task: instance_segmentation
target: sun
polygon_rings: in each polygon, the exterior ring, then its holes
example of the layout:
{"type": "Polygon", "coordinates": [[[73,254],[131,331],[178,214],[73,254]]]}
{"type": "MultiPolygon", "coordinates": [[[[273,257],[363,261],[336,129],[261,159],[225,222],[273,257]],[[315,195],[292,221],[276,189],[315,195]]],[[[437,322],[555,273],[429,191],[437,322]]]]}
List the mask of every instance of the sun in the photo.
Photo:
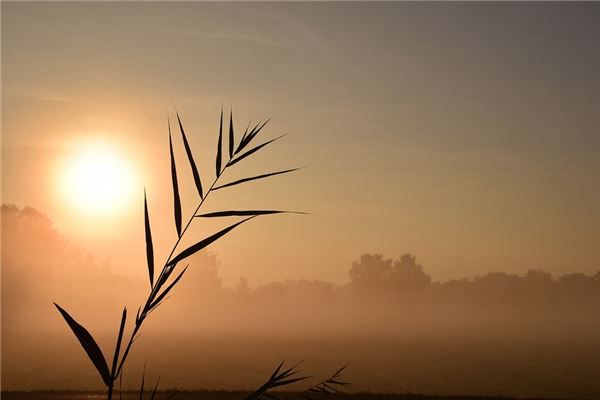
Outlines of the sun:
{"type": "Polygon", "coordinates": [[[76,149],[66,161],[59,179],[62,196],[70,207],[87,215],[106,215],[119,213],[127,209],[134,199],[136,184],[133,168],[116,146],[105,143],[93,142],[75,146],[76,149]]]}

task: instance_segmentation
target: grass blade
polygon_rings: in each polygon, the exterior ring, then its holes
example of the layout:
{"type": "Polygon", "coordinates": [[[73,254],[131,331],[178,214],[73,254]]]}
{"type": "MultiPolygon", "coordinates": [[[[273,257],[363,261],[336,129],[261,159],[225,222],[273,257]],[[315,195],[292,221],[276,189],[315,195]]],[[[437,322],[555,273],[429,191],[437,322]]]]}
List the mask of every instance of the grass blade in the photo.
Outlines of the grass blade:
{"type": "Polygon", "coordinates": [[[345,364],[345,365],[338,369],[332,376],[332,378],[336,378],[340,376],[340,375],[348,366],[348,364],[345,364]]]}
{"type": "Polygon", "coordinates": [[[234,127],[233,123],[232,110],[230,112],[230,116],[229,137],[229,153],[230,159],[233,158],[234,150],[234,143],[235,139],[234,132],[234,127]]]}
{"type": "Polygon", "coordinates": [[[307,214],[299,211],[290,211],[268,210],[251,210],[235,211],[231,211],[218,211],[210,213],[202,214],[198,215],[194,215],[194,217],[201,218],[207,218],[230,217],[247,217],[253,215],[259,215],[282,214],[307,214]]]}
{"type": "Polygon", "coordinates": [[[258,400],[264,396],[273,399],[278,399],[275,395],[268,393],[269,390],[280,386],[287,385],[310,378],[308,376],[289,379],[288,378],[300,372],[297,368],[301,362],[282,372],[280,371],[284,363],[283,360],[274,371],[266,382],[250,395],[245,400],[258,400]]]}
{"type": "Polygon", "coordinates": [[[324,398],[327,396],[336,396],[344,393],[344,392],[340,389],[351,385],[351,383],[336,380],[341,377],[341,375],[348,365],[348,363],[340,368],[330,377],[307,389],[300,397],[309,400],[314,400],[310,394],[314,394],[321,395],[318,397],[324,398]]]}
{"type": "Polygon", "coordinates": [[[150,284],[151,289],[154,284],[154,261],[153,246],[151,230],[150,225],[149,216],[147,204],[146,192],[144,190],[144,206],[145,228],[146,252],[147,258],[147,262],[150,284]]]}
{"type": "Polygon", "coordinates": [[[249,134],[247,138],[247,143],[250,143],[270,121],[270,118],[269,118],[259,127],[249,134]]]}
{"type": "Polygon", "coordinates": [[[191,246],[180,253],[174,258],[170,262],[171,265],[175,265],[180,261],[203,249],[243,223],[255,217],[256,216],[251,216],[228,227],[214,234],[209,237],[202,240],[191,246]]]}
{"type": "Polygon", "coordinates": [[[295,171],[300,169],[302,168],[295,168],[291,169],[269,173],[251,177],[245,178],[232,182],[219,186],[215,187],[214,190],[220,189],[232,186],[255,180],[262,179],[273,176],[287,173],[295,171]]]}
{"type": "Polygon", "coordinates": [[[145,364],[144,367],[142,377],[140,392],[139,400],[143,400],[143,396],[145,380],[145,364]]]}
{"type": "Polygon", "coordinates": [[[230,166],[234,165],[245,158],[251,155],[262,148],[275,141],[287,135],[285,134],[270,140],[248,151],[235,159],[229,164],[230,166]]]}
{"type": "Polygon", "coordinates": [[[54,303],[54,304],[65,320],[79,341],[81,345],[96,368],[106,386],[109,387],[112,383],[110,372],[103,354],[98,345],[91,335],[83,326],[78,323],[64,310],[58,304],[54,303]]]}
{"type": "Polygon", "coordinates": [[[273,381],[278,374],[285,361],[286,360],[283,360],[274,371],[271,376],[270,375],[269,381],[273,381]]]}
{"type": "Polygon", "coordinates": [[[193,155],[186,136],[178,113],[176,112],[181,134],[183,139],[184,145],[186,152],[192,171],[194,181],[200,197],[202,200],[203,196],[203,190],[201,180],[196,164],[194,160],[193,155]]]}
{"type": "Polygon", "coordinates": [[[179,237],[181,237],[181,226],[182,222],[181,203],[179,193],[178,183],[177,176],[175,160],[173,151],[171,129],[169,122],[169,141],[170,151],[171,169],[172,181],[173,185],[174,203],[174,216],[176,228],[179,237]]]}
{"type": "Polygon", "coordinates": [[[304,377],[294,378],[286,380],[280,381],[273,383],[271,387],[277,387],[287,385],[300,381],[310,378],[311,377],[304,377]]]}
{"type": "Polygon", "coordinates": [[[220,120],[219,132],[217,148],[216,163],[216,176],[219,177],[221,173],[222,157],[222,140],[223,118],[223,109],[221,109],[220,120]]]}
{"type": "Polygon", "coordinates": [[[158,305],[160,304],[160,303],[181,278],[186,271],[188,267],[187,265],[182,271],[165,290],[153,301],[149,308],[152,310],[154,308],[158,305]]]}
{"type": "Polygon", "coordinates": [[[154,400],[155,398],[155,397],[160,380],[160,376],[157,380],[156,384],[152,393],[150,400],[154,400]]]}
{"type": "Polygon", "coordinates": [[[238,153],[246,147],[258,134],[270,120],[270,118],[263,123],[261,125],[260,123],[255,126],[243,139],[240,143],[236,151],[236,153],[238,153]]]}
{"type": "Polygon", "coordinates": [[[249,142],[251,136],[255,130],[257,130],[261,124],[259,121],[248,133],[248,129],[245,131],[236,150],[235,149],[235,154],[237,154],[245,148],[249,142]]]}
{"type": "Polygon", "coordinates": [[[248,133],[249,128],[251,123],[251,121],[249,121],[247,126],[243,134],[237,149],[234,152],[234,154],[238,154],[238,153],[240,150],[240,148],[239,148],[241,144],[245,139],[248,133]]]}
{"type": "Polygon", "coordinates": [[[116,378],[116,374],[117,370],[116,370],[119,357],[124,330],[125,325],[127,317],[127,311],[126,306],[123,311],[121,322],[118,335],[117,340],[115,351],[113,358],[113,362],[111,372],[113,382],[116,378]]]}

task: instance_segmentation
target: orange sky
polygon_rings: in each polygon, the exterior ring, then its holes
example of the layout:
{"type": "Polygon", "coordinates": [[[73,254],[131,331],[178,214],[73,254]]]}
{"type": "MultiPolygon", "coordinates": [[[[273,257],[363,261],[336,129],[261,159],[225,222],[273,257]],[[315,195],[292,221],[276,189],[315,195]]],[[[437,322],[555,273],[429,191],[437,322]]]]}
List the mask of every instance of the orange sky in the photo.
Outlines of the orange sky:
{"type": "MultiPolygon", "coordinates": [[[[48,214],[65,236],[100,258],[110,258],[113,269],[133,274],[144,274],[143,190],[146,186],[159,260],[176,239],[172,218],[166,118],[178,106],[205,182],[212,180],[220,104],[232,105],[239,130],[249,121],[274,117],[263,138],[293,133],[241,167],[240,176],[311,164],[306,170],[225,192],[209,200],[207,210],[265,208],[304,210],[315,215],[265,217],[243,227],[212,247],[221,261],[221,274],[229,284],[246,275],[252,284],[283,278],[314,278],[345,281],[350,263],[364,252],[380,252],[392,258],[411,251],[435,279],[470,276],[496,270],[520,273],[534,267],[557,273],[574,271],[591,272],[600,268],[599,100],[598,7],[593,4],[385,4],[93,3],[2,3],[2,202],[33,206],[48,214]],[[77,143],[92,139],[115,145],[136,175],[132,191],[138,194],[122,212],[101,216],[76,210],[60,190],[62,165],[78,151],[77,143]]],[[[190,216],[195,191],[179,137],[174,138],[183,184],[184,219],[190,216]]],[[[215,227],[198,226],[197,235],[215,227]]]]}

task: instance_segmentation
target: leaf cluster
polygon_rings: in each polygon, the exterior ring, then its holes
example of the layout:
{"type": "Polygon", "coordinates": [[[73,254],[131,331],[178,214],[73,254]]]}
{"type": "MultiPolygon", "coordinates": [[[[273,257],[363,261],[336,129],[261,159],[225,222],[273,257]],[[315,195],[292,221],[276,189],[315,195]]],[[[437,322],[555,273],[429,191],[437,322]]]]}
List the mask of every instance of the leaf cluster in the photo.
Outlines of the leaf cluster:
{"type": "Polygon", "coordinates": [[[242,224],[258,216],[286,213],[290,211],[268,209],[262,210],[223,210],[199,214],[200,209],[211,192],[270,177],[295,171],[299,168],[294,168],[266,173],[220,184],[219,180],[228,169],[286,135],[282,135],[259,144],[255,144],[255,140],[270,120],[258,123],[252,128],[248,125],[239,139],[236,135],[232,111],[229,116],[229,128],[227,138],[227,162],[223,153],[224,141],[224,133],[223,111],[221,109],[215,160],[215,177],[210,185],[204,184],[182,122],[177,110],[176,115],[181,138],[198,195],[198,204],[185,224],[182,218],[183,212],[181,202],[177,163],[173,146],[173,136],[169,120],[167,125],[168,129],[169,147],[173,200],[173,217],[177,238],[160,272],[156,277],[154,247],[146,192],[144,190],[144,226],[148,277],[150,286],[150,291],[143,305],[138,308],[128,342],[123,341],[127,320],[127,309],[124,307],[117,336],[115,349],[110,370],[102,351],[88,330],[79,323],[65,310],[55,303],[55,305],[95,367],[108,390],[108,399],[111,399],[115,380],[120,377],[125,362],[133,344],[139,336],[139,331],[146,318],[170,296],[171,292],[187,271],[188,265],[175,272],[182,261],[199,251],[204,249],[242,224]],[[189,247],[180,250],[179,245],[192,222],[201,218],[217,218],[219,217],[244,217],[243,219],[228,226],[215,233],[197,241],[189,247]]]}

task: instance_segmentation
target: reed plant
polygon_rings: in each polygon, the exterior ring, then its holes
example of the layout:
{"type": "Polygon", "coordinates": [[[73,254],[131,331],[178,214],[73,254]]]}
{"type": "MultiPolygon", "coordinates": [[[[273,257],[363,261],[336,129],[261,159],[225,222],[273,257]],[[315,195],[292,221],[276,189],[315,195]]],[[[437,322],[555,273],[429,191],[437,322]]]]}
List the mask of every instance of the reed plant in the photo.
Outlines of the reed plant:
{"type": "MultiPolygon", "coordinates": [[[[302,362],[291,367],[281,371],[284,362],[281,362],[271,375],[268,380],[249,396],[245,400],[258,400],[264,397],[273,400],[287,400],[279,394],[273,392],[273,389],[312,378],[308,376],[297,376],[300,373],[299,366],[302,362]]],[[[290,398],[290,400],[312,400],[323,399],[330,396],[338,396],[343,394],[342,388],[352,385],[348,382],[341,381],[342,372],[346,369],[347,365],[344,365],[327,378],[309,387],[305,390],[297,395],[290,398]]]]}
{"type": "Polygon", "coordinates": [[[176,160],[173,149],[173,140],[170,121],[168,121],[170,164],[173,198],[173,217],[177,235],[169,253],[157,274],[155,267],[155,257],[147,198],[144,190],[144,224],[149,291],[147,297],[137,311],[130,328],[130,333],[126,336],[128,317],[128,308],[123,308],[110,368],[102,351],[94,338],[86,328],[78,322],[63,308],[54,302],[56,307],[76,337],[97,371],[107,389],[107,399],[112,400],[115,383],[122,375],[123,369],[134,344],[139,337],[140,331],[148,316],[166,300],[186,272],[188,265],[183,266],[185,260],[195,253],[204,249],[241,225],[259,216],[284,213],[288,211],[268,209],[254,210],[225,210],[207,213],[199,213],[212,192],[295,171],[300,168],[286,169],[243,178],[235,181],[222,182],[222,178],[227,170],[253,155],[268,145],[284,137],[284,134],[256,145],[258,137],[270,120],[258,123],[251,128],[249,123],[241,137],[236,137],[232,112],[230,112],[228,133],[224,131],[223,111],[221,108],[215,159],[215,176],[210,184],[205,184],[202,179],[178,112],[176,110],[177,123],[197,193],[197,204],[187,220],[183,220],[176,160]],[[223,217],[237,217],[241,219],[225,228],[199,240],[189,247],[181,248],[182,240],[192,223],[204,218],[220,218],[223,217]]]}

